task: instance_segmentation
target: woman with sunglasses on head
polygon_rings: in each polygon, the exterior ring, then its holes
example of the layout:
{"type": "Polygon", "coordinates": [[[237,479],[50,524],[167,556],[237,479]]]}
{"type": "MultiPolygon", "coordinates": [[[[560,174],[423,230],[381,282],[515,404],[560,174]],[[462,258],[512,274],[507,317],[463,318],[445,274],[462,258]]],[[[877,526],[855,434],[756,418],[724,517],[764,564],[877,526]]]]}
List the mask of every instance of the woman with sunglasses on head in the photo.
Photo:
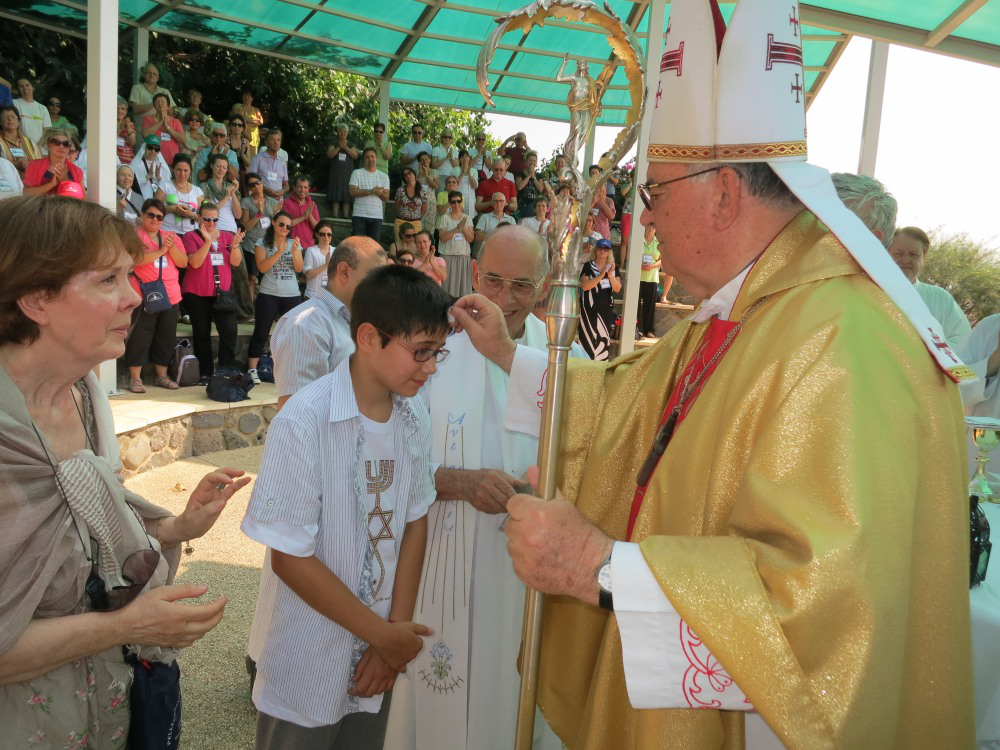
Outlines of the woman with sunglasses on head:
{"type": "Polygon", "coordinates": [[[219,336],[218,363],[220,367],[230,367],[234,364],[237,335],[237,310],[218,310],[215,304],[217,293],[232,291],[232,280],[243,260],[240,244],[243,238],[243,231],[222,230],[219,210],[213,203],[206,201],[199,208],[200,228],[186,234],[183,239],[183,246],[188,258],[187,268],[181,286],[185,308],[191,320],[194,353],[198,360],[201,379],[206,385],[214,371],[211,334],[213,320],[219,336]]]}
{"type": "Polygon", "coordinates": [[[19,176],[23,181],[28,163],[37,157],[37,146],[22,132],[20,114],[14,106],[1,106],[0,111],[0,156],[13,163],[18,172],[19,176]]]}
{"type": "Polygon", "coordinates": [[[214,524],[232,494],[248,482],[237,469],[214,469],[197,484],[184,511],[176,517],[124,488],[116,473],[122,465],[107,397],[92,369],[122,354],[131,311],[140,301],[127,280],[133,263],[143,258],[142,245],[132,227],[98,204],[65,198],[19,197],[0,202],[0,485],[0,524],[5,539],[0,552],[0,718],[5,746],[86,747],[116,750],[125,747],[130,730],[130,689],[136,657],[156,666],[157,674],[176,675],[176,649],[191,645],[221,621],[225,598],[189,606],[179,600],[201,597],[206,586],[172,584],[183,541],[202,537],[214,524]]]}
{"type": "Polygon", "coordinates": [[[171,307],[157,312],[146,312],[145,303],[137,305],[132,311],[132,321],[121,362],[129,369],[129,390],[134,393],[146,393],[140,373],[144,364],[153,363],[156,374],[154,385],[173,391],[180,386],[167,376],[167,368],[174,353],[179,304],[182,298],[179,282],[178,268],[185,268],[189,262],[181,240],[174,232],[161,231],[167,208],[156,198],[144,201],[139,224],[135,229],[144,249],[143,256],[135,263],[134,272],[130,280],[135,293],[142,295],[139,282],[148,283],[161,279],[171,307]]]}
{"type": "Polygon", "coordinates": [[[423,216],[433,204],[432,199],[417,180],[417,173],[411,167],[404,167],[402,171],[402,183],[397,189],[394,202],[396,211],[395,226],[397,243],[399,242],[401,225],[405,223],[409,223],[416,227],[422,226],[423,216]]]}
{"type": "Polygon", "coordinates": [[[331,255],[334,249],[332,245],[333,229],[332,224],[326,221],[320,221],[315,229],[316,244],[306,249],[304,256],[304,274],[306,278],[305,297],[310,298],[314,296],[319,288],[325,288],[327,284],[327,271],[331,255]]]}
{"type": "Polygon", "coordinates": [[[438,218],[437,226],[439,233],[439,253],[447,267],[447,277],[443,285],[446,291],[455,297],[459,297],[472,293],[471,244],[474,238],[474,230],[470,216],[463,212],[463,194],[455,189],[448,194],[448,212],[438,218]]]}
{"type": "Polygon", "coordinates": [[[412,224],[405,222],[398,226],[398,241],[390,244],[388,254],[390,259],[398,257],[400,253],[407,251],[411,252],[415,257],[416,253],[416,238],[417,228],[412,224]]]}
{"type": "Polygon", "coordinates": [[[275,215],[273,221],[255,248],[256,268],[263,275],[255,301],[254,330],[248,346],[249,377],[257,384],[261,382],[256,369],[259,358],[262,353],[272,325],[275,321],[302,301],[296,274],[302,272],[304,268],[301,244],[298,238],[290,239],[292,217],[284,211],[278,211],[275,215]]]}
{"type": "Polygon", "coordinates": [[[70,161],[69,156],[73,145],[72,137],[68,131],[60,128],[47,128],[43,135],[48,151],[48,156],[31,161],[26,168],[23,193],[30,196],[55,195],[60,183],[68,181],[84,185],[84,175],[82,170],[70,161]]]}

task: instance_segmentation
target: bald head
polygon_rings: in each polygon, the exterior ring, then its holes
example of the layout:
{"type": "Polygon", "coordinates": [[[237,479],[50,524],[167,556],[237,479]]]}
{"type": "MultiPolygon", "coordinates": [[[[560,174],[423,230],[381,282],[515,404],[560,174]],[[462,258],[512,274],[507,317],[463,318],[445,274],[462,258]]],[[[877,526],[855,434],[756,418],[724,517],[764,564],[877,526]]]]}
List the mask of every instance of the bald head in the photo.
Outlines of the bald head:
{"type": "Polygon", "coordinates": [[[547,245],[537,233],[526,227],[517,225],[506,225],[500,227],[486,238],[473,265],[473,284],[476,290],[501,307],[510,335],[516,339],[523,335],[525,321],[537,302],[547,293],[548,285],[549,262],[547,245]],[[507,281],[489,283],[490,278],[507,281]]]}
{"type": "Polygon", "coordinates": [[[344,304],[349,306],[355,289],[370,271],[386,264],[386,253],[379,243],[366,236],[351,236],[344,239],[333,251],[328,267],[327,289],[344,304]]]}

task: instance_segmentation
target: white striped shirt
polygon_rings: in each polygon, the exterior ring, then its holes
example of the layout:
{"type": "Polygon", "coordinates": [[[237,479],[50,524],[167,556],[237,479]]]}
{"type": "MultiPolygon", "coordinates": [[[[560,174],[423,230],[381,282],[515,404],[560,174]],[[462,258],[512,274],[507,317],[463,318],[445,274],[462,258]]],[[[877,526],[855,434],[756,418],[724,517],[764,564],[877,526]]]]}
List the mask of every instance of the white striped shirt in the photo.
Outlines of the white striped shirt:
{"type": "MultiPolygon", "coordinates": [[[[283,552],[302,555],[301,536],[313,536],[312,554],[331,570],[363,602],[370,606],[373,569],[368,523],[364,431],[351,380],[347,358],[332,373],[316,381],[291,398],[270,424],[263,460],[241,529],[250,537],[280,549],[282,537],[291,540],[283,552]]],[[[250,657],[257,657],[258,673],[253,695],[257,706],[265,693],[271,713],[276,705],[286,709],[284,719],[315,725],[332,725],[349,713],[380,710],[381,696],[363,700],[347,695],[352,673],[368,645],[309,606],[272,572],[269,553],[261,578],[261,588],[251,633],[250,657]]],[[[392,436],[396,461],[394,477],[395,507],[390,524],[398,553],[406,523],[424,516],[436,496],[430,458],[430,418],[422,401],[394,396],[393,419],[399,427],[392,436]]]]}
{"type": "Polygon", "coordinates": [[[270,343],[274,364],[274,376],[278,396],[289,396],[332,371],[354,351],[349,324],[349,312],[344,304],[324,287],[318,287],[314,295],[282,316],[275,326],[270,343]]]}

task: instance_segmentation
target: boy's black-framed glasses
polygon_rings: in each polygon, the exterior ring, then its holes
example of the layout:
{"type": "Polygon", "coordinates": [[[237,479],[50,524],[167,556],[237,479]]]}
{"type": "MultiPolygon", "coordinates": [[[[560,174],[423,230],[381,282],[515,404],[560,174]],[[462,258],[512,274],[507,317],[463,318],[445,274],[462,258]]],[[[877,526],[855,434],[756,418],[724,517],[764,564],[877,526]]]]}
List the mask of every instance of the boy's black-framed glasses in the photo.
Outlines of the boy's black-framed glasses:
{"type": "Polygon", "coordinates": [[[405,349],[411,352],[415,361],[419,363],[424,363],[433,358],[437,364],[442,363],[449,356],[450,350],[443,348],[438,349],[416,348],[411,346],[400,339],[387,333],[376,327],[376,330],[381,334],[394,341],[405,349]]]}

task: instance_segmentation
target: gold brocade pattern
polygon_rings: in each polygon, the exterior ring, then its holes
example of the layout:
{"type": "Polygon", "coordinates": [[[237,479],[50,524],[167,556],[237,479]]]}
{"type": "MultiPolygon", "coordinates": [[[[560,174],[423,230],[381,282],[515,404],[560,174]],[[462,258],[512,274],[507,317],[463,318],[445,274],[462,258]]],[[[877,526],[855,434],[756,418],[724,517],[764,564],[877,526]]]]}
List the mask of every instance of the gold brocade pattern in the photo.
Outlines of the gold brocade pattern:
{"type": "Polygon", "coordinates": [[[711,146],[696,146],[673,144],[649,144],[646,157],[655,161],[671,161],[694,162],[765,160],[780,158],[805,158],[807,154],[806,141],[737,144],[718,144],[711,146]]]}
{"type": "MultiPolygon", "coordinates": [[[[804,211],[771,245],[753,268],[733,309],[734,320],[761,296],[773,295],[747,323],[674,436],[651,481],[635,530],[644,555],[672,604],[713,653],[788,748],[929,749],[974,747],[968,595],[968,528],[964,475],[966,458],[960,399],[953,383],[938,369],[904,316],[812,215],[804,211]]],[[[737,750],[745,745],[742,713],[703,709],[633,710],[628,703],[617,623],[604,610],[549,596],[544,609],[539,706],[571,750],[638,748],[737,750]]],[[[688,322],[677,326],[652,349],[602,365],[572,366],[559,485],[596,524],[617,539],[623,538],[637,474],[677,377],[708,327],[688,322]]]]}

